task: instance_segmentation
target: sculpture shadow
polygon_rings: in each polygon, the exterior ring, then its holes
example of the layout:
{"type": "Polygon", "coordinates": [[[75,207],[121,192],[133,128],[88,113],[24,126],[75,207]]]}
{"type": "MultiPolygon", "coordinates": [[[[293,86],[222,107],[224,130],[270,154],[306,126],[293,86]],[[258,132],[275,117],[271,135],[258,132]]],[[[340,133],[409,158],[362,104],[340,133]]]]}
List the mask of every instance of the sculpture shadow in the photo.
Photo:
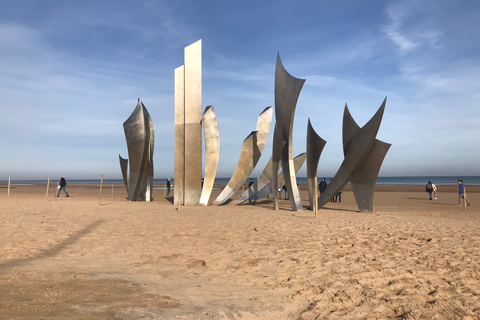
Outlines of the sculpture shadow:
{"type": "Polygon", "coordinates": [[[173,205],[174,203],[174,197],[172,196],[165,196],[165,199],[173,205]]]}
{"type": "Polygon", "coordinates": [[[8,268],[17,267],[28,263],[37,260],[49,257],[54,256],[67,247],[73,245],[79,240],[86,235],[90,233],[100,225],[106,221],[104,220],[98,220],[91,223],[84,228],[76,232],[68,238],[48,249],[44,250],[33,256],[26,258],[22,258],[12,259],[2,263],[0,263],[0,269],[4,268],[8,268]]]}

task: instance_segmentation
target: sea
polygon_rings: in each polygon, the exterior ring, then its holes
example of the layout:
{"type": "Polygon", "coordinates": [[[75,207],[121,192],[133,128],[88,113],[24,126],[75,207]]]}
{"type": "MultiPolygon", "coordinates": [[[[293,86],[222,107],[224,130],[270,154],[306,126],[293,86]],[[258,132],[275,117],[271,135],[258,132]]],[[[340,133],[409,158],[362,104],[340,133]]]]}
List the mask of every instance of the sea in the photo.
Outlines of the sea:
{"type": "MultiPolygon", "coordinates": [[[[444,185],[457,185],[459,179],[463,180],[464,185],[480,185],[480,176],[385,176],[377,178],[377,185],[424,185],[429,181],[439,186],[444,185]]],[[[10,184],[23,185],[33,183],[46,182],[47,179],[43,180],[12,180],[10,184]]],[[[100,183],[100,179],[71,179],[66,182],[73,183],[100,183]]],[[[106,184],[119,183],[123,183],[123,179],[105,179],[102,181],[106,184]]],[[[216,178],[215,183],[228,183],[231,178],[216,178]]],[[[297,184],[307,184],[307,178],[305,177],[297,177],[297,184]]],[[[168,178],[153,179],[155,184],[165,184],[168,178]]],[[[329,177],[318,177],[318,182],[320,182],[322,178],[325,178],[328,183],[333,177],[329,177]]],[[[252,178],[256,180],[257,177],[250,177],[245,182],[247,183],[252,178]]],[[[0,182],[8,182],[8,180],[0,180],[0,182]]],[[[171,179],[172,183],[175,184],[174,179],[171,179]]]]}

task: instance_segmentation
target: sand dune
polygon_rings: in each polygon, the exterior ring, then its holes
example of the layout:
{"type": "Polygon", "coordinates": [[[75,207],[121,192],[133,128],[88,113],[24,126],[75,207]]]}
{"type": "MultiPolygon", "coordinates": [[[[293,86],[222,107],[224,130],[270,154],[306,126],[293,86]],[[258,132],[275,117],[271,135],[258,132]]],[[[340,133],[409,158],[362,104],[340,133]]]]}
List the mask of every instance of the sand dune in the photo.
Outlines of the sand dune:
{"type": "MultiPolygon", "coordinates": [[[[315,216],[311,211],[291,212],[287,201],[281,200],[281,210],[274,211],[270,198],[240,206],[182,207],[179,212],[163,194],[163,190],[155,190],[153,203],[128,202],[120,185],[104,187],[100,201],[98,185],[68,185],[69,197],[55,198],[52,188],[47,199],[44,185],[12,187],[8,200],[6,189],[0,187],[0,319],[336,319],[480,319],[480,187],[467,187],[472,205],[465,210],[458,206],[455,186],[441,188],[437,201],[429,201],[422,187],[402,186],[379,186],[375,196],[374,214],[357,213],[352,193],[346,188],[341,203],[330,203],[315,216]]],[[[304,206],[308,203],[305,187],[300,186],[304,206]]]]}

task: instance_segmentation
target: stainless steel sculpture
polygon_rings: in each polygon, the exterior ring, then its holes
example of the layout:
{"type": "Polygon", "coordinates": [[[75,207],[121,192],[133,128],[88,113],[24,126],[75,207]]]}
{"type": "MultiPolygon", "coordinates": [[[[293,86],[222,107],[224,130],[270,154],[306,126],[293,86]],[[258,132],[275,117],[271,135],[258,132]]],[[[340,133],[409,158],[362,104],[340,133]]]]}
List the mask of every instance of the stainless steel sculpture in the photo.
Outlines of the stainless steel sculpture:
{"type": "MultiPolygon", "coordinates": [[[[263,171],[255,183],[233,202],[235,204],[239,204],[247,200],[251,201],[258,200],[267,196],[275,192],[271,183],[271,177],[267,182],[263,184],[256,184],[259,182],[260,178],[263,174],[263,171]]],[[[302,153],[293,159],[294,163],[295,173],[297,173],[303,165],[307,156],[306,153],[302,153]]],[[[280,172],[277,176],[278,185],[283,187],[284,183],[283,172],[280,172]]],[[[271,175],[271,160],[264,170],[265,173],[268,167],[271,175]]]]}
{"type": "MultiPolygon", "coordinates": [[[[289,198],[292,209],[299,211],[303,209],[297,186],[293,161],[293,151],[292,138],[294,115],[297,101],[305,80],[296,78],[292,76],[285,70],[278,53],[275,72],[275,110],[276,122],[274,136],[272,155],[272,163],[273,177],[272,186],[275,191],[278,187],[277,175],[280,163],[281,162],[286,187],[289,194],[289,198]]],[[[278,194],[274,191],[274,209],[278,210],[278,194]]]]}
{"type": "Polygon", "coordinates": [[[207,206],[214,184],[218,164],[220,143],[218,125],[216,115],[213,106],[208,106],[205,110],[202,119],[202,125],[204,133],[205,147],[205,174],[201,197],[199,203],[200,205],[207,206]]]}
{"type": "Polygon", "coordinates": [[[316,193],[315,193],[317,186],[316,179],[318,165],[321,154],[325,146],[326,142],[316,133],[311,124],[310,119],[308,119],[306,143],[307,157],[307,179],[309,199],[310,205],[310,209],[315,210],[316,208],[316,193]]]}
{"type": "MultiPolygon", "coordinates": [[[[360,212],[373,212],[373,203],[374,189],[376,184],[376,180],[383,161],[391,145],[382,141],[375,139],[371,150],[353,175],[350,181],[355,198],[360,212]]],[[[360,128],[351,115],[346,104],[345,109],[343,123],[343,137],[344,155],[346,156],[350,147],[353,138],[360,128]]]]}
{"type": "Polygon", "coordinates": [[[130,117],[123,123],[127,144],[128,151],[130,162],[130,174],[128,178],[127,172],[128,160],[119,156],[120,164],[128,196],[128,200],[133,201],[150,201],[153,188],[153,163],[154,141],[154,134],[153,123],[147,110],[139,98],[137,105],[130,117]]]}
{"type": "Polygon", "coordinates": [[[348,106],[345,106],[343,129],[343,136],[344,150],[345,158],[335,176],[325,192],[321,194],[318,200],[318,206],[322,207],[346,185],[350,181],[352,181],[352,186],[360,210],[366,212],[371,212],[373,205],[373,191],[380,166],[387,151],[390,145],[375,139],[383,116],[386,102],[386,97],[382,104],[376,113],[369,121],[366,125],[361,128],[355,123],[348,110],[348,106]]]}
{"type": "Polygon", "coordinates": [[[218,196],[213,203],[214,204],[220,205],[224,203],[241,187],[255,167],[264,149],[269,132],[272,119],[273,109],[272,107],[266,107],[258,118],[256,130],[251,132],[244,141],[242,145],[242,148],[238,163],[233,175],[227,185],[218,196]]]}
{"type": "Polygon", "coordinates": [[[178,201],[186,205],[198,205],[201,194],[202,164],[202,133],[201,128],[202,106],[202,71],[201,40],[200,40],[186,47],[184,53],[185,57],[184,64],[175,70],[175,155],[174,178],[175,183],[174,194],[174,204],[178,204],[178,201]],[[182,196],[180,200],[180,192],[182,196]]]}
{"type": "Polygon", "coordinates": [[[239,204],[245,201],[250,200],[254,200],[253,197],[264,188],[267,184],[271,183],[272,177],[272,157],[270,157],[269,161],[262,172],[258,177],[252,186],[251,186],[232,202],[234,204],[239,204]]]}

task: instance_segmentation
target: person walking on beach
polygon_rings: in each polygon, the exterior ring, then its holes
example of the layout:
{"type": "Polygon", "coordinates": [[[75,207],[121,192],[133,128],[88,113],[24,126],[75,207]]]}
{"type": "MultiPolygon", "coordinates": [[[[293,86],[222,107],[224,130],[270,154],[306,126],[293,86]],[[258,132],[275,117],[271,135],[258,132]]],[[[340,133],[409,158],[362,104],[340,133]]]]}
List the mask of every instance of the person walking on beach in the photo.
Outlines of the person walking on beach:
{"type": "Polygon", "coordinates": [[[250,188],[254,183],[253,179],[251,178],[249,182],[248,187],[250,188]]]}
{"type": "Polygon", "coordinates": [[[282,190],[284,193],[285,191],[284,198],[286,200],[288,199],[288,195],[286,185],[283,185],[282,190]]]}
{"type": "Polygon", "coordinates": [[[433,188],[432,195],[434,200],[437,200],[436,193],[437,193],[437,189],[436,185],[432,183],[432,190],[433,188]]]}
{"type": "Polygon", "coordinates": [[[318,187],[319,189],[320,194],[321,194],[325,191],[327,187],[327,182],[326,184],[325,178],[322,178],[322,181],[320,182],[318,187]]]}
{"type": "Polygon", "coordinates": [[[167,197],[169,196],[171,189],[171,179],[169,178],[168,177],[166,185],[167,189],[167,197]]]}
{"type": "Polygon", "coordinates": [[[341,198],[342,190],[340,190],[335,197],[335,202],[337,202],[337,199],[340,204],[341,202],[341,198]]]}
{"type": "Polygon", "coordinates": [[[67,184],[67,183],[64,177],[61,178],[59,183],[60,187],[58,190],[57,197],[59,197],[60,192],[62,189],[65,193],[67,198],[68,196],[69,198],[69,195],[66,190],[65,188],[67,184]]]}
{"type": "Polygon", "coordinates": [[[465,191],[464,192],[465,186],[464,188],[463,180],[458,180],[459,188],[459,193],[458,191],[459,196],[458,205],[459,207],[461,204],[462,197],[466,202],[469,207],[470,206],[470,202],[469,202],[467,197],[464,195],[465,191]]]}
{"type": "Polygon", "coordinates": [[[433,190],[432,182],[431,181],[427,181],[429,182],[426,185],[426,192],[428,192],[429,196],[429,200],[432,200],[432,196],[433,190]]]}

